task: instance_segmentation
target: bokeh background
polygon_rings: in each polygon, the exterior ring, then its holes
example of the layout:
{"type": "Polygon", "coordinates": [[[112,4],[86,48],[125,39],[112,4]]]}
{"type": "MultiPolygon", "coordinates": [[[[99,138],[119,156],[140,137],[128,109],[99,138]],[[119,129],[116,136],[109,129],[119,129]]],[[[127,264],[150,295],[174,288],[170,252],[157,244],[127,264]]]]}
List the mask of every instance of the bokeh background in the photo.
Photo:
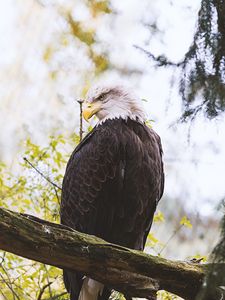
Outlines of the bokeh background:
{"type": "MultiPolygon", "coordinates": [[[[152,52],[155,56],[164,55],[174,63],[181,61],[191,44],[196,28],[197,17],[201,0],[188,1],[162,0],[155,1],[145,0],[78,1],[67,0],[0,0],[0,158],[14,174],[20,174],[23,155],[25,148],[24,142],[28,139],[41,147],[47,147],[50,136],[63,135],[66,142],[73,133],[79,134],[79,105],[76,100],[85,96],[86,91],[96,82],[120,82],[131,86],[142,101],[149,119],[154,129],[160,134],[163,143],[166,180],[165,192],[159,207],[159,216],[154,225],[147,250],[154,253],[163,250],[161,254],[169,258],[184,259],[194,256],[207,256],[217,241],[219,232],[218,227],[221,214],[217,208],[225,196],[224,173],[225,161],[224,120],[223,116],[209,121],[201,112],[195,118],[183,123],[180,119],[183,111],[183,105],[179,90],[179,68],[166,66],[158,68],[146,52],[141,49],[152,52]],[[180,224],[183,215],[189,219],[193,227],[180,224]]],[[[84,123],[84,130],[87,131],[90,124],[84,123]]],[[[72,148],[66,148],[68,155],[72,148]]],[[[91,125],[95,124],[97,120],[93,119],[91,125]]],[[[21,210],[19,205],[13,209],[21,210]]]]}

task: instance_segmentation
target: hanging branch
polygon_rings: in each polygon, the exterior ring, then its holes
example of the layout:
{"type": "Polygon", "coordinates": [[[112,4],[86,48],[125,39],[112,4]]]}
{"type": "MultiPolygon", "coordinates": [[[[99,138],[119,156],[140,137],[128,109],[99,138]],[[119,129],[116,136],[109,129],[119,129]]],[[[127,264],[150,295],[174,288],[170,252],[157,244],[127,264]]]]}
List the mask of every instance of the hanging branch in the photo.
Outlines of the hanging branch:
{"type": "Polygon", "coordinates": [[[179,67],[183,65],[184,63],[184,61],[181,61],[177,63],[170,61],[165,57],[167,56],[162,55],[156,56],[149,51],[137,45],[133,45],[133,47],[143,52],[144,53],[156,63],[158,67],[168,66],[173,67],[179,67]]]}

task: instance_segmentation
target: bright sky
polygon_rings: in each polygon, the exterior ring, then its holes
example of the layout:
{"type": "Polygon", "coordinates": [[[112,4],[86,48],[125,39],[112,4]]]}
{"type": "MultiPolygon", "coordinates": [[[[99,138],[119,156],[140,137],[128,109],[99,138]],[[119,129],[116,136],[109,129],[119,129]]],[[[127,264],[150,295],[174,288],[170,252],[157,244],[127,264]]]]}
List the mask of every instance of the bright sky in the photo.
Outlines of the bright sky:
{"type": "MultiPolygon", "coordinates": [[[[177,84],[170,88],[171,76],[178,77],[179,71],[164,69],[155,69],[152,63],[147,56],[132,46],[141,46],[157,55],[164,53],[173,61],[181,60],[192,39],[200,1],[165,1],[113,0],[113,4],[117,11],[116,16],[105,16],[95,25],[98,29],[98,38],[102,41],[101,45],[110,50],[111,61],[121,68],[127,66],[145,71],[143,75],[132,75],[126,80],[137,92],[140,97],[150,101],[144,104],[150,119],[155,119],[153,126],[161,136],[164,148],[166,172],[166,194],[172,198],[182,199],[188,207],[204,215],[214,213],[216,204],[225,196],[225,188],[223,176],[225,163],[224,119],[211,121],[206,120],[201,116],[192,124],[172,125],[177,120],[181,113],[181,101],[177,91],[177,84]],[[161,33],[154,35],[149,34],[148,24],[155,20],[161,33]]],[[[19,1],[11,0],[6,1],[0,0],[0,109],[0,125],[2,129],[0,133],[0,154],[10,163],[17,161],[16,152],[21,141],[30,135],[36,143],[42,144],[46,142],[48,136],[56,131],[66,133],[75,129],[78,124],[78,107],[74,103],[74,99],[80,96],[81,87],[84,83],[91,65],[84,57],[84,48],[78,48],[72,40],[66,49],[62,47],[57,50],[57,55],[52,62],[47,65],[43,60],[43,53],[48,46],[59,40],[59,34],[66,26],[52,7],[44,7],[36,2],[28,0],[19,1]],[[61,71],[56,81],[49,80],[49,71],[54,72],[59,67],[61,71]]],[[[77,1],[74,15],[77,19],[88,22],[89,15],[81,1],[77,1]]],[[[111,71],[104,75],[105,80],[121,79],[121,75],[111,71]]],[[[39,2],[46,3],[55,3],[47,0],[39,2]]],[[[72,3],[61,0],[60,3],[72,3]]]]}

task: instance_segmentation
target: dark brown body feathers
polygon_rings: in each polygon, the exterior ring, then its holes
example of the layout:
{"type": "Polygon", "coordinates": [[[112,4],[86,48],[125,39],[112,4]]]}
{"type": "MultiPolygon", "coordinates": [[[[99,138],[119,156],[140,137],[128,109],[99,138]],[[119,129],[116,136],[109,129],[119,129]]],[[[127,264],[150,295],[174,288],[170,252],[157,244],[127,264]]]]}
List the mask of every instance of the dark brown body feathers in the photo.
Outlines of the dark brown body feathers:
{"type": "MultiPolygon", "coordinates": [[[[143,250],[152,222],[156,206],[162,195],[164,186],[164,177],[162,159],[162,149],[159,136],[151,129],[143,124],[132,120],[115,119],[106,121],[93,129],[76,148],[72,154],[68,163],[63,182],[61,209],[61,222],[79,231],[95,235],[113,243],[139,250],[143,250]]],[[[67,289],[71,295],[71,300],[77,300],[81,288],[83,275],[68,271],[64,271],[64,281],[67,289]]]]}

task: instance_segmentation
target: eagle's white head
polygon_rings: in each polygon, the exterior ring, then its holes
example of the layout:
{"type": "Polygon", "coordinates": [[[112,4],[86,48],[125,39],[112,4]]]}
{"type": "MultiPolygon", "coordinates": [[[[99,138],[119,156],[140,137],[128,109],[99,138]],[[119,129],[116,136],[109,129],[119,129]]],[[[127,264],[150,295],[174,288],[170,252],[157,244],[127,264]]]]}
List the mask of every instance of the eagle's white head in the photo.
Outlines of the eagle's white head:
{"type": "Polygon", "coordinates": [[[103,123],[105,120],[110,119],[121,118],[126,120],[128,118],[142,122],[146,120],[145,114],[142,105],[141,100],[137,97],[128,89],[122,86],[103,86],[99,87],[95,87],[88,92],[86,100],[84,102],[83,115],[86,120],[90,119],[94,114],[99,118],[99,123],[103,123]]]}

